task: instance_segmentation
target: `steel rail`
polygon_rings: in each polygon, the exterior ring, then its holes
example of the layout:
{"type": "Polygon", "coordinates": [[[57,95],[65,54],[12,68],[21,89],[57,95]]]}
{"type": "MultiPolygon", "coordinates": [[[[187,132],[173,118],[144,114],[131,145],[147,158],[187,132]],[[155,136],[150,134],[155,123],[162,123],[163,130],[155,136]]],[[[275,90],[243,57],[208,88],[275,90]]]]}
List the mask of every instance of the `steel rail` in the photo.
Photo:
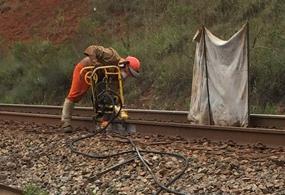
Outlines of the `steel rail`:
{"type": "MultiPolygon", "coordinates": [[[[186,111],[180,111],[158,110],[134,109],[127,109],[130,119],[134,120],[155,121],[166,122],[189,123],[187,120],[187,116],[188,112],[186,111]]],[[[14,104],[0,104],[0,111],[11,111],[16,112],[35,113],[44,114],[59,115],[61,112],[62,106],[38,105],[14,104]]],[[[279,115],[257,114],[250,114],[250,123],[251,121],[250,127],[273,128],[281,129],[285,129],[285,115],[279,115]]],[[[76,107],[74,111],[74,116],[89,116],[93,114],[92,107],[76,107]]]]}
{"type": "Polygon", "coordinates": [[[9,186],[3,185],[5,184],[0,184],[0,195],[23,195],[23,192],[20,190],[19,189],[13,188],[9,186]]]}
{"type": "MultiPolygon", "coordinates": [[[[226,127],[219,126],[199,125],[193,125],[188,123],[168,122],[160,121],[140,120],[130,119],[126,121],[126,122],[135,126],[137,132],[145,135],[152,134],[159,134],[164,135],[179,136],[191,140],[203,139],[204,138],[215,141],[225,141],[230,140],[240,144],[248,144],[261,143],[266,145],[275,146],[285,146],[285,130],[277,129],[255,128],[226,127]]],[[[57,125],[60,123],[60,115],[42,114],[27,113],[21,112],[4,111],[0,111],[0,119],[9,120],[21,121],[25,121],[39,123],[43,123],[57,125]]],[[[92,117],[80,116],[73,116],[73,124],[75,127],[94,128],[92,117]]]]}

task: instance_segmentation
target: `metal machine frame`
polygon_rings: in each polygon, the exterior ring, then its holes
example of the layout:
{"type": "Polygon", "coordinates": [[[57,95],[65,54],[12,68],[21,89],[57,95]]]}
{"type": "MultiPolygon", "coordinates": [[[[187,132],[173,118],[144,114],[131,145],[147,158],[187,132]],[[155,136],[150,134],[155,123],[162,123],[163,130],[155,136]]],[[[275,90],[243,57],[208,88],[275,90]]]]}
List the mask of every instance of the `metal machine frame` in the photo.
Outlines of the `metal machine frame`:
{"type": "Polygon", "coordinates": [[[108,65],[106,66],[99,66],[97,67],[93,66],[89,66],[85,67],[80,71],[80,75],[83,76],[86,83],[91,86],[93,108],[95,113],[95,120],[98,121],[105,115],[109,115],[112,120],[118,116],[124,104],[123,87],[123,79],[122,79],[120,66],[116,65],[108,65]],[[113,89],[114,85],[117,85],[117,89],[113,89]],[[99,79],[100,75],[102,78],[103,73],[103,78],[99,79]]]}

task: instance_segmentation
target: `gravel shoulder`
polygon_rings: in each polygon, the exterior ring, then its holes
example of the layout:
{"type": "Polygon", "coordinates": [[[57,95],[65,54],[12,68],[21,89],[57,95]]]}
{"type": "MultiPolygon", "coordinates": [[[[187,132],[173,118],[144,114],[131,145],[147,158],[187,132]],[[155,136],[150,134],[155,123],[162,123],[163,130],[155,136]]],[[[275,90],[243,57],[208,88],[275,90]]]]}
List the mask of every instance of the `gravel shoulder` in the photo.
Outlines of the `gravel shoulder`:
{"type": "MultiPolygon", "coordinates": [[[[72,153],[66,144],[72,139],[87,134],[86,130],[80,130],[72,134],[58,133],[57,126],[47,125],[41,125],[0,120],[0,183],[23,189],[29,183],[35,184],[52,194],[90,194],[94,193],[101,194],[150,194],[159,190],[153,179],[138,159],[119,168],[111,171],[92,181],[88,179],[99,172],[132,156],[132,153],[106,159],[93,159],[72,153]]],[[[270,148],[261,144],[251,145],[237,145],[231,142],[222,142],[216,143],[205,140],[188,141],[178,137],[166,137],[157,135],[145,136],[135,134],[130,137],[140,149],[179,153],[189,159],[189,167],[184,175],[170,187],[188,194],[285,194],[285,148],[270,148]]],[[[78,143],[78,150],[92,154],[108,154],[132,149],[130,145],[124,141],[113,137],[108,134],[101,134],[78,143]]],[[[182,161],[170,156],[155,154],[143,154],[144,157],[153,170],[160,182],[165,183],[175,176],[183,167],[182,161]]],[[[169,194],[165,191],[160,194],[169,194]]]]}

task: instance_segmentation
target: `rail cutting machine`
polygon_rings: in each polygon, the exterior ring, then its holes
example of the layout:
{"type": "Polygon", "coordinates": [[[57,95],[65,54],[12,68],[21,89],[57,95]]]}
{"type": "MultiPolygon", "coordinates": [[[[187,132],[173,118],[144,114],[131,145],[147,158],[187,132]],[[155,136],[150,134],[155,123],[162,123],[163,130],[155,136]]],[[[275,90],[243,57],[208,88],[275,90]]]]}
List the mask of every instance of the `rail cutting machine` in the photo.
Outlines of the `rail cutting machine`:
{"type": "Polygon", "coordinates": [[[115,65],[97,66],[99,67],[92,66],[88,66],[83,68],[80,73],[84,79],[87,84],[90,85],[92,94],[91,93],[91,98],[93,107],[95,114],[93,118],[97,124],[103,117],[107,117],[110,123],[117,117],[123,121],[128,118],[127,112],[122,110],[124,103],[123,86],[123,82],[121,74],[121,68],[125,66],[124,64],[115,65]]]}

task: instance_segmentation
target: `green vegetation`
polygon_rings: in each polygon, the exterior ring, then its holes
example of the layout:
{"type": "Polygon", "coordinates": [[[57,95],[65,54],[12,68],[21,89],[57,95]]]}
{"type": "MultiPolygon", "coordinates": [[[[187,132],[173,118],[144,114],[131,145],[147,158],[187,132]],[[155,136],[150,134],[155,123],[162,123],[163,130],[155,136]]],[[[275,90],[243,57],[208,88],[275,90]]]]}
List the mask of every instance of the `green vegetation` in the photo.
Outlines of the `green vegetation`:
{"type": "Polygon", "coordinates": [[[75,60],[74,52],[72,50],[68,45],[56,47],[47,41],[35,41],[30,43],[15,43],[7,57],[1,61],[0,79],[1,81],[0,90],[6,93],[2,93],[1,100],[2,101],[10,103],[27,103],[44,104],[56,102],[62,100],[64,97],[64,93],[68,87],[70,82],[70,73],[72,70],[72,64],[75,60]]]}
{"type": "Polygon", "coordinates": [[[48,195],[49,193],[45,191],[38,186],[34,184],[30,184],[32,183],[28,184],[24,187],[24,195],[48,195]]]}
{"type": "MultiPolygon", "coordinates": [[[[281,0],[213,0],[207,1],[185,0],[124,0],[124,3],[120,3],[116,0],[97,1],[93,0],[93,4],[96,9],[88,18],[82,18],[81,25],[75,38],[59,45],[55,45],[45,40],[35,40],[29,43],[15,43],[8,52],[0,46],[0,52],[5,50],[5,55],[0,54],[0,101],[10,103],[57,104],[61,104],[69,88],[73,65],[81,58],[83,49],[90,44],[99,44],[117,49],[122,56],[131,55],[138,56],[141,60],[143,67],[142,77],[135,81],[131,79],[125,83],[126,99],[128,106],[140,108],[188,110],[190,100],[192,76],[192,66],[194,59],[195,43],[192,42],[192,38],[200,25],[205,24],[213,33],[222,38],[227,39],[241,27],[248,20],[250,27],[250,103],[252,107],[252,111],[262,113],[266,112],[273,113],[279,104],[285,104],[285,68],[284,64],[285,60],[284,50],[285,46],[285,2],[281,0]]],[[[90,99],[86,99],[80,103],[85,105],[90,99]]],[[[64,18],[59,17],[58,22],[64,22],[64,18]]],[[[5,41],[0,38],[1,45],[5,41]]]]}

